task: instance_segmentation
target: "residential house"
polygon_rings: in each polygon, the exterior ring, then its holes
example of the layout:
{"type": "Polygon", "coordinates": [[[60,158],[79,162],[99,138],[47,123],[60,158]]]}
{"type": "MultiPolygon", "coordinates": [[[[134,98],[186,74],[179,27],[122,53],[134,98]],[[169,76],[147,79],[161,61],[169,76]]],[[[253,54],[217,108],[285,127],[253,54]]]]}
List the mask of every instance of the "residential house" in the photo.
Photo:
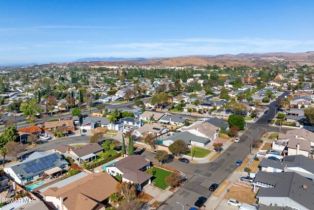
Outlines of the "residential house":
{"type": "Polygon", "coordinates": [[[147,160],[142,156],[138,155],[131,155],[120,160],[113,165],[106,168],[106,170],[110,175],[115,176],[121,176],[123,182],[127,182],[131,183],[136,184],[137,190],[141,191],[144,186],[151,183],[151,178],[153,177],[149,174],[145,172],[145,171],[151,167],[151,162],[147,160]]]}
{"type": "Polygon", "coordinates": [[[96,159],[103,150],[103,148],[97,143],[90,143],[88,144],[80,145],[78,146],[62,145],[56,148],[55,151],[64,155],[64,156],[72,158],[76,163],[81,164],[85,162],[89,162],[96,159]]]}
{"type": "Polygon", "coordinates": [[[159,121],[161,123],[168,124],[172,125],[183,126],[186,119],[181,116],[177,115],[174,115],[166,114],[162,116],[159,121]]]}
{"type": "Polygon", "coordinates": [[[313,201],[314,193],[314,183],[306,178],[296,173],[289,172],[285,173],[276,173],[258,172],[255,177],[253,182],[254,190],[256,191],[258,190],[256,197],[258,199],[258,203],[263,205],[270,206],[285,207],[289,207],[293,209],[303,210],[307,210],[314,209],[314,199],[313,201]]]}
{"type": "Polygon", "coordinates": [[[34,125],[30,125],[32,126],[23,127],[18,129],[18,132],[20,137],[20,141],[25,142],[27,141],[29,135],[33,135],[38,136],[43,132],[43,129],[38,126],[34,125]]]}
{"type": "Polygon", "coordinates": [[[74,133],[75,129],[74,124],[72,120],[61,120],[57,121],[50,121],[44,122],[44,128],[45,130],[53,133],[57,131],[61,132],[65,134],[69,134],[74,133]]]}
{"type": "Polygon", "coordinates": [[[178,140],[182,140],[183,141],[188,145],[195,146],[204,147],[212,141],[208,138],[199,136],[187,131],[183,131],[185,132],[177,132],[170,136],[164,137],[166,138],[162,140],[162,144],[166,146],[170,146],[173,143],[178,140]]]}
{"type": "Polygon", "coordinates": [[[219,128],[224,130],[228,130],[229,129],[229,125],[228,122],[225,121],[225,120],[214,117],[206,119],[206,121],[215,126],[219,128]]]}
{"type": "Polygon", "coordinates": [[[160,120],[160,118],[165,114],[163,113],[156,112],[150,111],[146,111],[142,113],[139,117],[140,120],[145,121],[156,121],[160,120]]]}
{"type": "Polygon", "coordinates": [[[108,119],[103,117],[87,117],[85,118],[84,118],[81,126],[80,127],[81,132],[85,133],[89,133],[94,129],[98,127],[107,127],[110,123],[108,119]]]}
{"type": "Polygon", "coordinates": [[[274,173],[275,172],[293,172],[297,173],[302,176],[311,180],[314,181],[314,160],[306,157],[302,155],[294,155],[290,156],[285,157],[280,161],[281,160],[263,159],[261,162],[259,166],[261,170],[261,171],[274,173]]]}
{"type": "Polygon", "coordinates": [[[159,123],[149,123],[145,124],[141,127],[137,129],[134,130],[132,134],[134,136],[137,138],[143,137],[144,136],[150,134],[157,137],[168,132],[168,129],[163,125],[159,123]]]}
{"type": "Polygon", "coordinates": [[[186,131],[197,136],[203,137],[209,139],[210,141],[214,141],[217,137],[219,133],[220,128],[213,125],[206,121],[198,121],[187,127],[183,127],[179,130],[184,131],[186,131]]]}
{"type": "Polygon", "coordinates": [[[68,162],[59,154],[55,152],[35,152],[27,158],[21,162],[11,165],[7,165],[4,169],[5,173],[14,179],[18,184],[24,185],[30,182],[35,181],[40,178],[45,174],[49,176],[53,176],[60,173],[65,172],[68,168],[68,162]]]}
{"type": "Polygon", "coordinates": [[[117,187],[118,183],[115,179],[106,173],[94,173],[86,176],[82,178],[67,185],[60,187],[54,187],[50,188],[43,193],[42,192],[44,199],[48,204],[52,204],[56,209],[72,210],[105,209],[108,205],[108,201],[110,196],[118,191],[117,187]]]}

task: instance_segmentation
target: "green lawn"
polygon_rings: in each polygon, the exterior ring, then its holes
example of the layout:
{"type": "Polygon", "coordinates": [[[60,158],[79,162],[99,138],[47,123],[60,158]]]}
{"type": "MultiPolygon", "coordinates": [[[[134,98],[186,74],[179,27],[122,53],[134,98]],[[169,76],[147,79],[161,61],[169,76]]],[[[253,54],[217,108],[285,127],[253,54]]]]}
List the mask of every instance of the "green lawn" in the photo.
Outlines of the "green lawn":
{"type": "Polygon", "coordinates": [[[172,172],[159,168],[155,167],[152,167],[152,168],[148,170],[148,173],[152,174],[153,176],[154,177],[152,183],[153,181],[154,186],[158,187],[159,188],[164,190],[165,189],[169,186],[168,185],[165,180],[165,178],[171,174],[172,172]]]}
{"type": "Polygon", "coordinates": [[[196,146],[192,147],[192,151],[191,151],[186,155],[192,156],[198,158],[206,157],[210,152],[210,150],[204,148],[198,147],[194,147],[196,146]]]}

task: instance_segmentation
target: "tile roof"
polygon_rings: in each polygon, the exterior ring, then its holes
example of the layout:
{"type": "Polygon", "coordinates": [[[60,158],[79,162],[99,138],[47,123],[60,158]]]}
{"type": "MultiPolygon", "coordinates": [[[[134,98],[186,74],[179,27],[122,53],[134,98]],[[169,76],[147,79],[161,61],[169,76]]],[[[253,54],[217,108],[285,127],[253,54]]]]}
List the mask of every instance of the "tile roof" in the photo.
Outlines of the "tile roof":
{"type": "Polygon", "coordinates": [[[37,133],[41,133],[42,132],[42,128],[41,128],[37,126],[33,125],[34,126],[30,126],[21,128],[18,129],[19,132],[33,134],[37,133]]]}

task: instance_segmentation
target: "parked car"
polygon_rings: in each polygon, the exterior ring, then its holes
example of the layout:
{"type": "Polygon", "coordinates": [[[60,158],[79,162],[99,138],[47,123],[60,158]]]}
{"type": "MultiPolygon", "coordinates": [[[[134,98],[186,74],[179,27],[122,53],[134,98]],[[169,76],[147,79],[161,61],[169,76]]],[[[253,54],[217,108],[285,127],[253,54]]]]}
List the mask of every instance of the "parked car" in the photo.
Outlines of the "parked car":
{"type": "Polygon", "coordinates": [[[210,185],[209,190],[209,191],[214,192],[219,186],[219,184],[215,183],[214,183],[210,185]]]}
{"type": "Polygon", "coordinates": [[[234,139],[235,144],[236,143],[239,143],[240,142],[240,138],[238,137],[234,139]]]}
{"type": "Polygon", "coordinates": [[[238,201],[239,200],[234,199],[229,199],[227,202],[228,205],[230,205],[238,207],[242,204],[238,201]]]}
{"type": "Polygon", "coordinates": [[[239,166],[244,162],[242,160],[238,160],[234,163],[238,166],[239,166]]]}
{"type": "Polygon", "coordinates": [[[45,133],[40,135],[39,136],[39,140],[42,141],[47,141],[51,139],[52,138],[49,134],[45,133]]]}
{"type": "Polygon", "coordinates": [[[247,182],[252,183],[253,182],[253,178],[249,176],[245,176],[247,177],[240,177],[240,180],[244,182],[247,182]]]}
{"type": "Polygon", "coordinates": [[[186,158],[179,158],[178,160],[183,163],[189,164],[187,163],[191,162],[186,158]]]}
{"type": "Polygon", "coordinates": [[[193,204],[196,206],[200,208],[204,206],[204,205],[207,200],[207,198],[203,196],[199,197],[198,200],[193,204]]]}

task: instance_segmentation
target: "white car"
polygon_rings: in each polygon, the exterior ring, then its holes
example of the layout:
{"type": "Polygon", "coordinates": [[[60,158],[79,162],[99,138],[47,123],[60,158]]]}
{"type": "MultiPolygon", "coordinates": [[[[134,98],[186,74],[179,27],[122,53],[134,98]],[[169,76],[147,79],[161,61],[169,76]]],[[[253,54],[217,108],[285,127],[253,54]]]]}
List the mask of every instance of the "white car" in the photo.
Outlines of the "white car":
{"type": "Polygon", "coordinates": [[[39,137],[39,140],[42,141],[47,141],[51,139],[52,138],[49,134],[45,133],[43,135],[42,133],[39,137]]]}
{"type": "Polygon", "coordinates": [[[235,143],[239,143],[240,139],[239,137],[235,138],[234,141],[235,143]]]}
{"type": "Polygon", "coordinates": [[[227,203],[229,205],[235,206],[238,207],[242,204],[238,201],[239,200],[234,199],[229,199],[227,203]]]}

